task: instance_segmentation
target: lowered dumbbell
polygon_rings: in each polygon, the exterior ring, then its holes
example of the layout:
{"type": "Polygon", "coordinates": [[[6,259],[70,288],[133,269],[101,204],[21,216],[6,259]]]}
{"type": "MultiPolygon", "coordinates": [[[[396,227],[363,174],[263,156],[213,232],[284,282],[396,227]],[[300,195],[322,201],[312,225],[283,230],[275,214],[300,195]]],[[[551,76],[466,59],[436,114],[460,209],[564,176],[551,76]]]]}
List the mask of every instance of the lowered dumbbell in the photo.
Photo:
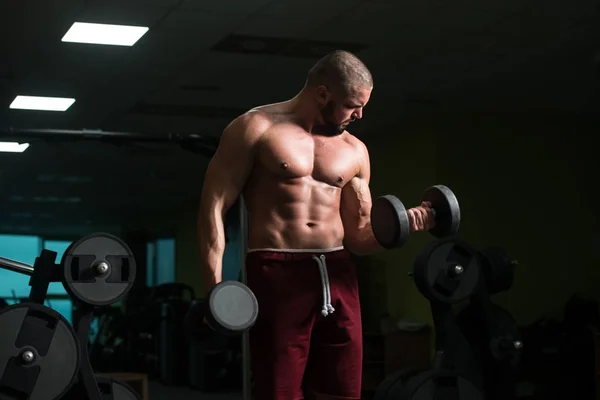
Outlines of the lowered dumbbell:
{"type": "MultiPolygon", "coordinates": [[[[408,239],[410,232],[410,223],[407,211],[402,202],[396,197],[392,195],[386,195],[376,199],[371,209],[371,224],[375,238],[382,247],[389,249],[401,247],[408,239]]],[[[455,195],[450,189],[442,185],[436,185],[427,189],[422,196],[422,201],[430,203],[434,213],[435,225],[429,232],[436,237],[440,238],[454,235],[458,232],[461,217],[459,204],[455,195]]]]}
{"type": "Polygon", "coordinates": [[[205,339],[210,333],[211,329],[216,332],[228,336],[234,336],[242,333],[253,327],[258,315],[258,302],[254,294],[249,287],[238,281],[223,281],[210,290],[206,299],[194,301],[186,314],[184,322],[186,332],[190,340],[196,341],[205,339]]]}

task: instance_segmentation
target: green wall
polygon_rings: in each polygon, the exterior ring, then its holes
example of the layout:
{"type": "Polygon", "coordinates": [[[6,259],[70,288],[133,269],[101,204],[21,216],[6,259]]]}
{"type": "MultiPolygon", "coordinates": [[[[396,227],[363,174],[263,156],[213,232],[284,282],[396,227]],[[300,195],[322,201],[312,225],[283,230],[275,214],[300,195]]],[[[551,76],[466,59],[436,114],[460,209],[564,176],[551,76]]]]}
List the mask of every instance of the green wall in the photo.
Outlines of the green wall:
{"type": "MultiPolygon", "coordinates": [[[[599,140],[594,134],[598,126],[598,122],[588,117],[556,114],[508,114],[466,115],[439,114],[417,117],[404,121],[402,126],[380,128],[377,133],[362,137],[371,151],[372,177],[371,186],[373,198],[388,193],[396,194],[408,208],[417,205],[422,191],[431,184],[442,183],[453,189],[461,204],[462,218],[460,237],[479,249],[494,244],[505,246],[520,263],[513,288],[509,292],[497,295],[493,299],[511,311],[519,323],[527,324],[543,316],[560,317],[566,300],[575,292],[600,299],[600,281],[599,256],[593,254],[594,236],[598,234],[598,215],[593,206],[597,202],[592,194],[599,170],[597,161],[593,160],[599,140]]],[[[361,268],[361,287],[367,328],[377,329],[380,316],[387,313],[394,319],[407,318],[431,322],[428,303],[416,289],[407,275],[417,254],[432,238],[427,234],[415,234],[403,248],[368,257],[357,258],[361,268]]],[[[201,288],[195,229],[197,203],[192,201],[182,210],[177,231],[177,279],[201,288]]]]}
{"type": "MultiPolygon", "coordinates": [[[[387,140],[378,135],[367,141],[372,153],[372,189],[374,198],[387,192],[395,194],[410,208],[418,203],[421,192],[430,184],[441,183],[451,187],[460,201],[462,216],[460,237],[479,249],[492,245],[503,245],[520,263],[513,288],[509,291],[495,296],[494,300],[511,311],[519,323],[526,324],[544,316],[561,317],[565,302],[576,292],[599,299],[600,276],[598,255],[594,255],[594,236],[598,234],[598,214],[595,210],[592,193],[599,169],[594,157],[599,139],[593,135],[597,122],[585,117],[562,115],[489,114],[474,116],[439,115],[423,117],[421,122],[406,123],[400,130],[386,129],[387,140]]],[[[407,278],[414,256],[432,238],[427,234],[415,235],[405,247],[376,257],[375,276],[370,277],[376,287],[380,281],[387,282],[387,296],[384,301],[369,303],[387,307],[392,317],[431,321],[428,304],[407,278]]]]}

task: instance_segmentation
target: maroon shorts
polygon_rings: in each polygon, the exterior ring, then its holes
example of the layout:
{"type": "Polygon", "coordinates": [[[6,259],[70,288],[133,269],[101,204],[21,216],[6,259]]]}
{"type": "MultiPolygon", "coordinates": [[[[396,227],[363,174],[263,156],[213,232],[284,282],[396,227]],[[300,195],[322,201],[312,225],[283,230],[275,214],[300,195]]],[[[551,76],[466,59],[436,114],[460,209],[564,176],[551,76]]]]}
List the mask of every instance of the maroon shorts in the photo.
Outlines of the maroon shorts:
{"type": "Polygon", "coordinates": [[[362,331],[358,287],[355,267],[348,252],[344,250],[325,251],[316,253],[260,250],[248,253],[246,261],[248,285],[256,295],[259,305],[259,317],[250,332],[250,347],[252,364],[253,398],[257,400],[290,400],[303,399],[303,385],[308,391],[341,399],[361,399],[362,361],[362,331]]]}

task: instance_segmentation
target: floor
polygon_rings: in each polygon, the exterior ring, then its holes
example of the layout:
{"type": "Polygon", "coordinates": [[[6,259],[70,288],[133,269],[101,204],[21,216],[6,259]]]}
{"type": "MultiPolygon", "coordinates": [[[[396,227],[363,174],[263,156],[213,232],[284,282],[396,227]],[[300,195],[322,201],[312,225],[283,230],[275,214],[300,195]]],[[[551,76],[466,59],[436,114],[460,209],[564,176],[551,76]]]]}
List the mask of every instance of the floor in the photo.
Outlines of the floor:
{"type": "Polygon", "coordinates": [[[242,396],[241,393],[212,393],[208,394],[187,388],[183,387],[166,387],[157,382],[150,381],[149,384],[149,400],[242,400],[242,396]]]}

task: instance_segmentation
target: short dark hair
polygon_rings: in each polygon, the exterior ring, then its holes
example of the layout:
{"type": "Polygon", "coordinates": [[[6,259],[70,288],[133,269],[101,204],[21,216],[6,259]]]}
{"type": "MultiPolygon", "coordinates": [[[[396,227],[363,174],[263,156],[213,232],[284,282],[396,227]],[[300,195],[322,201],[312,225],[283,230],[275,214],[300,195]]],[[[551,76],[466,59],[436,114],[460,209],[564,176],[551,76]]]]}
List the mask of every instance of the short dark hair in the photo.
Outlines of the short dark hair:
{"type": "Polygon", "coordinates": [[[339,90],[344,95],[350,94],[354,90],[363,88],[372,89],[373,85],[373,81],[372,74],[364,63],[355,55],[347,51],[341,50],[336,50],[326,55],[316,62],[309,71],[306,82],[306,87],[312,87],[320,85],[325,85],[331,90],[339,90]]]}

